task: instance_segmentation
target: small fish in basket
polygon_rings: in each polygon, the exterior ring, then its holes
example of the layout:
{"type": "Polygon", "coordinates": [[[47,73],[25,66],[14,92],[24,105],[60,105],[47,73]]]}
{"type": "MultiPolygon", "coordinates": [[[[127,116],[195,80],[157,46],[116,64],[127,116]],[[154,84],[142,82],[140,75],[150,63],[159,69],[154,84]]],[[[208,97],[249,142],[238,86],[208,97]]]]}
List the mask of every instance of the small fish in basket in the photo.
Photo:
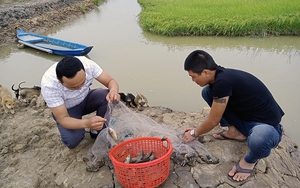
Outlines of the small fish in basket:
{"type": "Polygon", "coordinates": [[[144,154],[144,152],[142,149],[137,157],[133,157],[129,154],[125,159],[124,163],[129,164],[140,163],[152,161],[158,158],[153,154],[153,151],[149,151],[148,153],[144,154]]]}

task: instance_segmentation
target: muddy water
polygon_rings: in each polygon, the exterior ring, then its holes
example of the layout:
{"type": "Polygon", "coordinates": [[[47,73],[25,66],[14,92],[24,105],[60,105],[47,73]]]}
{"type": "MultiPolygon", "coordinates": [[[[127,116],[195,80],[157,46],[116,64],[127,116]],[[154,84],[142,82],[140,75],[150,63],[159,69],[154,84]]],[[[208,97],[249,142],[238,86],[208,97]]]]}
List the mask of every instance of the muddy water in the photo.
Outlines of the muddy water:
{"type": "MultiPolygon", "coordinates": [[[[200,96],[201,88],[192,82],[188,75],[183,69],[183,62],[186,56],[194,49],[202,49],[208,51],[214,58],[217,63],[223,66],[240,69],[251,72],[262,80],[269,88],[286,113],[282,122],[287,133],[299,144],[300,123],[298,94],[300,90],[300,77],[299,73],[300,67],[300,37],[272,37],[262,38],[240,37],[236,38],[216,37],[163,37],[143,32],[138,24],[138,15],[142,7],[134,0],[109,0],[108,2],[100,6],[95,10],[85,15],[73,23],[51,29],[45,34],[54,37],[94,46],[93,50],[89,53],[89,57],[97,62],[104,69],[116,79],[120,85],[120,90],[126,93],[139,91],[145,95],[152,106],[163,106],[182,111],[200,111],[206,105],[200,96]]],[[[15,44],[9,47],[0,48],[0,80],[1,84],[9,87],[13,84],[17,84],[21,81],[26,80],[26,86],[39,85],[41,77],[46,69],[55,62],[62,58],[59,56],[51,55],[28,48],[24,49],[17,49],[15,44]]],[[[95,82],[93,87],[101,86],[95,82]]]]}

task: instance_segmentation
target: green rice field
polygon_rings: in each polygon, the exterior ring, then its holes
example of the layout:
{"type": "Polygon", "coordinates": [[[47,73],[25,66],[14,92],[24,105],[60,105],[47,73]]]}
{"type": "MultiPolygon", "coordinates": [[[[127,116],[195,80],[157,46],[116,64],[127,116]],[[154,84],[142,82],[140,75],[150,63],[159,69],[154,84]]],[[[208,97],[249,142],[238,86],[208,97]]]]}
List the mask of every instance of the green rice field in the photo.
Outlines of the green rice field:
{"type": "Polygon", "coordinates": [[[142,10],[139,16],[139,22],[143,30],[162,35],[171,36],[219,36],[256,36],[281,35],[300,36],[300,0],[212,0],[152,0],[138,0],[138,3],[142,6],[142,10]]]}

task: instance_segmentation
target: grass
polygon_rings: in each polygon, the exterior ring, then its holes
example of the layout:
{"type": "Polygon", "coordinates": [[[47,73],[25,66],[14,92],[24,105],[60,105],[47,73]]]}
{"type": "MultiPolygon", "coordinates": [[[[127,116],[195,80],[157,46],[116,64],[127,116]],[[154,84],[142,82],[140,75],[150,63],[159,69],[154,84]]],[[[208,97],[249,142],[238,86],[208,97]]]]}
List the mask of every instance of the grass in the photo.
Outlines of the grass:
{"type": "Polygon", "coordinates": [[[186,1],[180,0],[138,0],[138,3],[142,6],[142,10],[139,16],[140,26],[146,31],[162,35],[173,36],[216,36],[220,35],[225,36],[246,36],[251,35],[256,36],[279,35],[300,35],[300,0],[212,0],[190,0],[186,1]]]}
{"type": "Polygon", "coordinates": [[[93,0],[93,2],[95,5],[99,5],[101,1],[102,0],[93,0]]]}
{"type": "Polygon", "coordinates": [[[84,14],[86,11],[86,6],[87,5],[83,4],[81,6],[81,10],[84,14]]]}

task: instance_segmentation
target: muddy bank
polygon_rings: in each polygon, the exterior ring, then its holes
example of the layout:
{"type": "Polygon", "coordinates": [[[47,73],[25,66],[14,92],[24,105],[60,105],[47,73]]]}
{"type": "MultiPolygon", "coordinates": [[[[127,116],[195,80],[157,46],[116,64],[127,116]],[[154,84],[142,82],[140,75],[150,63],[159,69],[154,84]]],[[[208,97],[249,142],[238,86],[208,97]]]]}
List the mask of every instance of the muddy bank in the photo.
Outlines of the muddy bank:
{"type": "MultiPolygon", "coordinates": [[[[10,114],[4,114],[4,110],[0,109],[0,137],[1,141],[0,146],[0,187],[5,188],[62,187],[69,188],[93,187],[120,188],[122,187],[117,180],[113,165],[107,157],[105,160],[105,165],[96,172],[90,172],[86,171],[86,165],[84,159],[95,141],[87,134],[82,142],[74,149],[69,149],[61,143],[59,132],[48,108],[35,105],[34,103],[27,105],[17,102],[14,115],[10,114]]],[[[171,161],[169,177],[160,187],[166,188],[205,187],[273,187],[288,187],[292,188],[300,186],[300,162],[298,146],[286,135],[283,135],[282,141],[276,149],[272,150],[271,155],[267,158],[260,160],[253,174],[246,182],[238,183],[230,181],[227,177],[227,173],[232,167],[244,154],[248,150],[247,142],[238,142],[231,140],[216,140],[212,137],[212,133],[222,130],[219,126],[214,130],[200,137],[201,142],[210,153],[220,161],[216,164],[198,163],[193,166],[186,165],[182,166],[171,161]]],[[[150,107],[138,112],[151,118],[161,125],[169,125],[179,131],[183,131],[186,127],[197,126],[207,117],[208,111],[198,112],[182,112],[159,106],[151,106],[151,101],[149,101],[150,107]]]]}
{"type": "Polygon", "coordinates": [[[48,29],[61,24],[67,23],[75,19],[79,16],[99,6],[91,0],[63,0],[65,1],[57,0],[40,0],[42,1],[34,0],[26,0],[24,1],[14,1],[13,3],[5,1],[0,4],[0,46],[4,46],[13,43],[17,42],[16,33],[16,29],[22,29],[29,32],[34,32],[42,34],[44,32],[48,29]]]}

